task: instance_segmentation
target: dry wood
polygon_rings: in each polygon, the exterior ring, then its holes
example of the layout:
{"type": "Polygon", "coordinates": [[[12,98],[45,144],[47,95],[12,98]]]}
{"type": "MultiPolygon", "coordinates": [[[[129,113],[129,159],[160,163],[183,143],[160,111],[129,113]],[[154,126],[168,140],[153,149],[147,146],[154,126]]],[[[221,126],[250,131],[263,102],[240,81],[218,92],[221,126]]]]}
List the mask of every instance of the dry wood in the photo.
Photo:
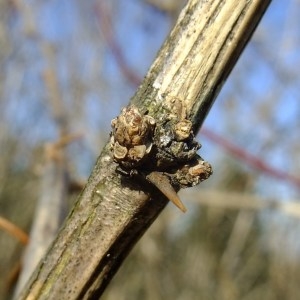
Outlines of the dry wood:
{"type": "MultiPolygon", "coordinates": [[[[158,192],[151,190],[145,182],[139,182],[124,178],[115,172],[116,166],[112,159],[108,143],[101,154],[84,190],[79,198],[57,238],[21,295],[19,299],[98,299],[108,283],[130,250],[166,205],[167,199],[158,192]]],[[[192,121],[195,132],[199,129],[221,87],[271,0],[213,1],[190,0],[180,16],[175,27],[166,41],[141,86],[130,102],[145,110],[150,107],[156,119],[164,118],[163,113],[160,109],[162,102],[167,103],[175,98],[181,99],[186,107],[187,118],[192,121]]]]}

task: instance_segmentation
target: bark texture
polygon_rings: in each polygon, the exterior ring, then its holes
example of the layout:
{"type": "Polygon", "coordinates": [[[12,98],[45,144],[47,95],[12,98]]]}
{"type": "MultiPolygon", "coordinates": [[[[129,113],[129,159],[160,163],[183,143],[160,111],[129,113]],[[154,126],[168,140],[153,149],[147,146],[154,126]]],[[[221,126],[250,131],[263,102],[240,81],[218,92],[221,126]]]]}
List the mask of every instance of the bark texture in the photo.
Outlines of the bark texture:
{"type": "MultiPolygon", "coordinates": [[[[19,299],[98,299],[108,283],[130,250],[167,204],[167,199],[158,191],[153,191],[150,185],[143,181],[134,180],[121,176],[116,171],[117,164],[113,162],[109,142],[103,150],[88,181],[86,186],[56,239],[30,280],[19,299]]],[[[264,0],[220,1],[190,0],[182,12],[173,30],[164,44],[141,86],[130,101],[142,111],[150,111],[152,116],[158,121],[166,117],[163,107],[172,106],[174,99],[180,99],[186,109],[186,118],[192,121],[194,133],[199,129],[220,89],[262,16],[270,1],[264,0]]]]}

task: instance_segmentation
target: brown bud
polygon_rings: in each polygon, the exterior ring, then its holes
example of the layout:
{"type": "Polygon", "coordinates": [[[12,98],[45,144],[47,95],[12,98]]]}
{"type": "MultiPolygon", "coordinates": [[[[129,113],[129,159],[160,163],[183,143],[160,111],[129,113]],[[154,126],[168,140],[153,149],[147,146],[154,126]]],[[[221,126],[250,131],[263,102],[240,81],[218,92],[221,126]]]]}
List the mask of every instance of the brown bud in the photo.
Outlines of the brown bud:
{"type": "Polygon", "coordinates": [[[134,147],[129,149],[128,153],[128,157],[130,160],[137,161],[141,160],[144,156],[146,152],[146,146],[144,145],[137,145],[139,146],[134,146],[134,147]]]}
{"type": "Polygon", "coordinates": [[[145,155],[149,154],[152,147],[152,141],[155,124],[156,123],[154,118],[150,116],[141,114],[136,106],[130,106],[129,107],[123,108],[120,115],[111,121],[112,129],[112,134],[111,143],[112,145],[114,158],[118,161],[124,163],[123,165],[134,167],[134,165],[142,160],[145,155]]]}
{"type": "Polygon", "coordinates": [[[189,174],[194,177],[199,177],[200,181],[202,181],[208,178],[212,173],[212,169],[211,165],[207,162],[202,160],[198,160],[198,163],[195,165],[189,168],[188,171],[189,174]]]}
{"type": "Polygon", "coordinates": [[[182,141],[190,137],[190,136],[192,132],[192,122],[188,120],[184,119],[176,124],[175,127],[174,131],[176,140],[178,141],[182,141]]]}
{"type": "Polygon", "coordinates": [[[116,160],[123,160],[126,156],[128,152],[127,148],[122,146],[117,142],[115,142],[113,147],[113,151],[114,157],[116,160]]]}

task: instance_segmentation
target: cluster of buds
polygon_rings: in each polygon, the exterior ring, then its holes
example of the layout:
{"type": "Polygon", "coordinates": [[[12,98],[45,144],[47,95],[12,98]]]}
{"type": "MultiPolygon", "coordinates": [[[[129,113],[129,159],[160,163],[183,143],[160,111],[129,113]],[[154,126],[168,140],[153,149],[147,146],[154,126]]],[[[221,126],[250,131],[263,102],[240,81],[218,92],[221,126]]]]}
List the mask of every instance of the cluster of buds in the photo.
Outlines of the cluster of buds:
{"type": "Polygon", "coordinates": [[[154,128],[156,123],[153,117],[146,115],[142,115],[135,106],[128,106],[130,107],[123,108],[120,115],[116,118],[112,120],[111,124],[113,131],[112,130],[111,142],[114,159],[123,166],[127,168],[134,168],[141,164],[149,154],[152,148],[153,143],[152,140],[154,128]]]}
{"type": "Polygon", "coordinates": [[[155,186],[171,201],[184,212],[186,209],[176,193],[175,189],[183,188],[193,186],[208,178],[212,173],[212,169],[209,163],[205,162],[197,153],[201,145],[194,139],[194,135],[192,129],[192,122],[186,119],[186,114],[182,107],[182,103],[178,101],[173,102],[175,110],[175,115],[169,114],[166,119],[156,123],[154,118],[146,114],[141,114],[137,107],[131,106],[122,109],[121,114],[111,122],[112,127],[111,142],[111,147],[114,160],[119,164],[123,173],[131,175],[136,174],[142,175],[155,186]]]}

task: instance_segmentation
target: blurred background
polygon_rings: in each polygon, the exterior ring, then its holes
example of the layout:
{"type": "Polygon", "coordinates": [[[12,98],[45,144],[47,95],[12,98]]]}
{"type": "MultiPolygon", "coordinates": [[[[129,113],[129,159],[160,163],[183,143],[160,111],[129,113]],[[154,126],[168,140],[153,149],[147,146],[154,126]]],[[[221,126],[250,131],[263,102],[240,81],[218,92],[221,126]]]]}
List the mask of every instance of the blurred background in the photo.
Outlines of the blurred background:
{"type": "MultiPolygon", "coordinates": [[[[180,196],[189,211],[183,215],[176,207],[169,205],[136,246],[104,294],[102,299],[229,299],[298,299],[300,294],[300,154],[300,110],[299,101],[300,72],[300,2],[296,0],[274,0],[223,88],[197,137],[202,145],[200,155],[212,164],[215,173],[208,181],[197,187],[181,191],[180,196]]],[[[29,235],[35,210],[43,197],[52,193],[56,184],[46,184],[50,166],[63,168],[63,177],[55,177],[65,189],[58,211],[46,213],[49,222],[54,222],[62,211],[66,215],[88,177],[102,148],[109,136],[110,122],[128,102],[145,75],[185,2],[180,0],[95,0],[89,1],[45,0],[0,0],[0,195],[0,299],[10,299],[21,269],[26,241],[11,235],[6,219],[29,235]]]]}

